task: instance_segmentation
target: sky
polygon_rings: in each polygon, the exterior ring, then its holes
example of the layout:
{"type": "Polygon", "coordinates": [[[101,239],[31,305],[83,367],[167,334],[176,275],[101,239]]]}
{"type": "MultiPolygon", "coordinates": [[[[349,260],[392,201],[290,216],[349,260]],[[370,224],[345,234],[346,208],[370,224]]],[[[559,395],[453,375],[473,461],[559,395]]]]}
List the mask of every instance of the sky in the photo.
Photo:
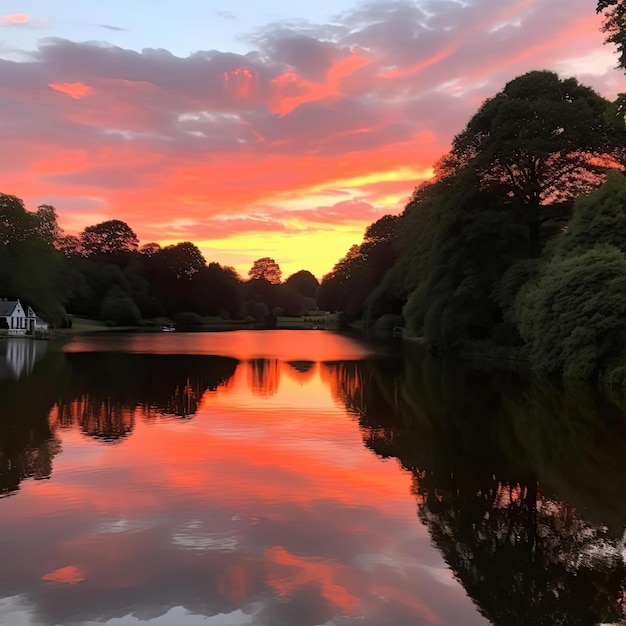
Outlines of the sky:
{"type": "Polygon", "coordinates": [[[121,219],[131,226],[142,243],[194,241],[207,260],[233,266],[245,277],[254,260],[268,255],[278,262],[285,276],[305,268],[320,278],[363,236],[364,228],[383,215],[401,213],[417,184],[431,176],[433,167],[484,100],[498,93],[508,81],[530,70],[548,69],[577,78],[611,100],[626,88],[613,48],[604,44],[594,0],[378,0],[362,3],[340,0],[300,3],[283,1],[129,0],[101,4],[86,0],[2,0],[0,14],[0,191],[22,197],[30,211],[43,203],[55,205],[61,226],[69,235],[108,219],[121,219]]]}

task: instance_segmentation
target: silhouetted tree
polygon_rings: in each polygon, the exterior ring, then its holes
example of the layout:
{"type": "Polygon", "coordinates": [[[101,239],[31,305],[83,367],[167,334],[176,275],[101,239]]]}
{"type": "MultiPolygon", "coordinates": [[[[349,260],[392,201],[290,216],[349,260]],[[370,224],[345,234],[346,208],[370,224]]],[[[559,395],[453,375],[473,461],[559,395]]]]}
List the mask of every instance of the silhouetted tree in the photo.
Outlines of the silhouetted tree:
{"type": "Polygon", "coordinates": [[[320,283],[312,273],[306,270],[301,270],[288,277],[285,281],[285,285],[294,289],[302,296],[310,298],[315,298],[316,293],[320,283]]]}
{"type": "Polygon", "coordinates": [[[106,255],[133,252],[137,250],[138,246],[138,239],[136,234],[126,223],[120,220],[110,220],[85,228],[81,235],[81,244],[88,256],[99,255],[106,255]]]}
{"type": "Polygon", "coordinates": [[[573,78],[561,80],[554,72],[534,71],[519,77],[508,83],[502,92],[487,100],[472,118],[464,131],[455,137],[452,150],[437,167],[438,176],[444,177],[469,166],[475,171],[477,186],[488,190],[503,201],[525,206],[531,255],[538,255],[539,228],[544,219],[554,217],[541,210],[544,205],[571,201],[597,187],[603,182],[607,165],[615,162],[624,146],[625,138],[624,116],[615,115],[611,103],[573,78]]]}
{"type": "Polygon", "coordinates": [[[272,259],[268,257],[264,257],[255,261],[248,273],[250,279],[253,280],[264,279],[273,284],[280,284],[282,275],[279,265],[272,259]]]}

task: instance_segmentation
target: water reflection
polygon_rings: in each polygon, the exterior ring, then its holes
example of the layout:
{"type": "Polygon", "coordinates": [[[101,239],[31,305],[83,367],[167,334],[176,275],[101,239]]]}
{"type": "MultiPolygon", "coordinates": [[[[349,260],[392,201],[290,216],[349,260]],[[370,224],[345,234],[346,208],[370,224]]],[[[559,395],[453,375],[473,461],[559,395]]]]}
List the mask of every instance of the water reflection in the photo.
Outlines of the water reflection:
{"type": "Polygon", "coordinates": [[[189,355],[157,355],[110,353],[70,353],[66,355],[67,364],[65,382],[60,392],[54,418],[61,427],[70,428],[76,423],[86,435],[111,442],[121,439],[133,431],[136,413],[149,420],[154,413],[182,418],[190,417],[196,414],[204,394],[227,384],[237,368],[237,360],[224,357],[189,355]]]}
{"type": "Polygon", "coordinates": [[[278,359],[268,359],[257,358],[248,361],[249,384],[250,388],[255,395],[264,396],[273,396],[277,392],[280,380],[280,372],[281,368],[278,359]]]}
{"type": "Polygon", "coordinates": [[[497,625],[555,624],[582,625],[619,622],[626,617],[626,567],[623,554],[626,506],[621,495],[626,484],[626,424],[622,398],[602,395],[584,385],[566,389],[544,381],[520,386],[519,379],[426,360],[417,367],[407,364],[400,379],[373,363],[360,372],[360,383],[340,377],[346,402],[360,416],[365,444],[382,457],[395,456],[413,473],[419,519],[426,525],[437,548],[484,616],[497,625]],[[381,416],[393,416],[394,424],[385,423],[381,416]]]}
{"type": "Polygon", "coordinates": [[[48,341],[35,340],[26,337],[24,338],[0,338],[0,380],[7,379],[17,379],[28,376],[32,373],[35,363],[44,357],[47,351],[48,341]]]}
{"type": "MultiPolygon", "coordinates": [[[[48,416],[56,400],[56,389],[59,383],[63,357],[57,354],[43,362],[33,373],[30,379],[22,377],[17,380],[0,379],[0,498],[15,493],[19,488],[21,481],[27,478],[45,479],[51,476],[53,457],[61,451],[60,439],[55,434],[49,423],[48,416]]],[[[45,343],[21,339],[16,341],[25,346],[45,343]]],[[[9,349],[6,354],[15,354],[14,349],[9,349]]],[[[13,340],[0,343],[5,345],[13,340]]],[[[36,350],[28,354],[35,355],[36,350]]]]}
{"type": "Polygon", "coordinates": [[[169,344],[158,344],[156,353],[90,350],[109,344],[89,342],[89,353],[73,348],[40,361],[27,379],[0,382],[0,485],[3,494],[22,493],[0,503],[0,547],[5,565],[0,575],[0,623],[133,625],[138,620],[173,626],[207,624],[442,624],[457,626],[549,624],[586,625],[615,622],[625,619],[626,570],[622,553],[626,506],[621,495],[626,484],[626,428],[623,401],[580,386],[570,390],[547,383],[521,383],[519,378],[417,358],[362,357],[368,350],[334,345],[327,359],[306,360],[284,341],[284,352],[272,359],[256,333],[247,354],[240,342],[235,357],[169,354],[169,344]],[[30,477],[51,479],[36,491],[30,477]]]}

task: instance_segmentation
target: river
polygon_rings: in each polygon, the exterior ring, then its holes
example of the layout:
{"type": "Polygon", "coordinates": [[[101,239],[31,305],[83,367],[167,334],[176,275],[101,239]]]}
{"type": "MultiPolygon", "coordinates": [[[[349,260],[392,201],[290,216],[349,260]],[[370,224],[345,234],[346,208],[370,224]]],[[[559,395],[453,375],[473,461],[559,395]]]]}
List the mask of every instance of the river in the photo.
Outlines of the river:
{"type": "Polygon", "coordinates": [[[626,562],[623,555],[626,520],[626,404],[620,394],[600,393],[584,385],[566,386],[475,365],[441,362],[388,345],[370,344],[330,332],[312,331],[241,331],[220,333],[102,334],[49,342],[12,339],[0,341],[0,622],[7,626],[245,626],[372,626],[589,625],[617,623],[626,618],[626,562]]]}

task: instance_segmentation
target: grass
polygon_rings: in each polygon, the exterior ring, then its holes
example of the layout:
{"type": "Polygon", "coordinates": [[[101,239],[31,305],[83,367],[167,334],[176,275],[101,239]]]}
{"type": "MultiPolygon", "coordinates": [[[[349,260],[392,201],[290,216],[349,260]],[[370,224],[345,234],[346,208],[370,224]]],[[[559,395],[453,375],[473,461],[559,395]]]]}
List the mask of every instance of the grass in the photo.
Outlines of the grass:
{"type": "Polygon", "coordinates": [[[75,334],[110,331],[131,330],[136,330],[140,328],[139,326],[109,326],[103,321],[80,316],[72,316],[72,328],[55,331],[61,334],[75,334]]]}
{"type": "MultiPolygon", "coordinates": [[[[153,320],[146,320],[150,325],[145,323],[140,326],[127,325],[111,326],[104,321],[75,315],[72,318],[72,328],[56,330],[54,334],[68,335],[101,332],[132,331],[143,331],[158,330],[163,324],[172,322],[167,318],[160,318],[153,320]]],[[[241,320],[226,320],[218,316],[204,316],[202,320],[202,325],[197,326],[197,330],[230,330],[248,327],[247,323],[241,320]]],[[[280,316],[277,320],[277,329],[310,329],[313,324],[301,317],[288,317],[280,316]]],[[[333,328],[336,321],[335,316],[328,316],[329,328],[333,328]]]]}

